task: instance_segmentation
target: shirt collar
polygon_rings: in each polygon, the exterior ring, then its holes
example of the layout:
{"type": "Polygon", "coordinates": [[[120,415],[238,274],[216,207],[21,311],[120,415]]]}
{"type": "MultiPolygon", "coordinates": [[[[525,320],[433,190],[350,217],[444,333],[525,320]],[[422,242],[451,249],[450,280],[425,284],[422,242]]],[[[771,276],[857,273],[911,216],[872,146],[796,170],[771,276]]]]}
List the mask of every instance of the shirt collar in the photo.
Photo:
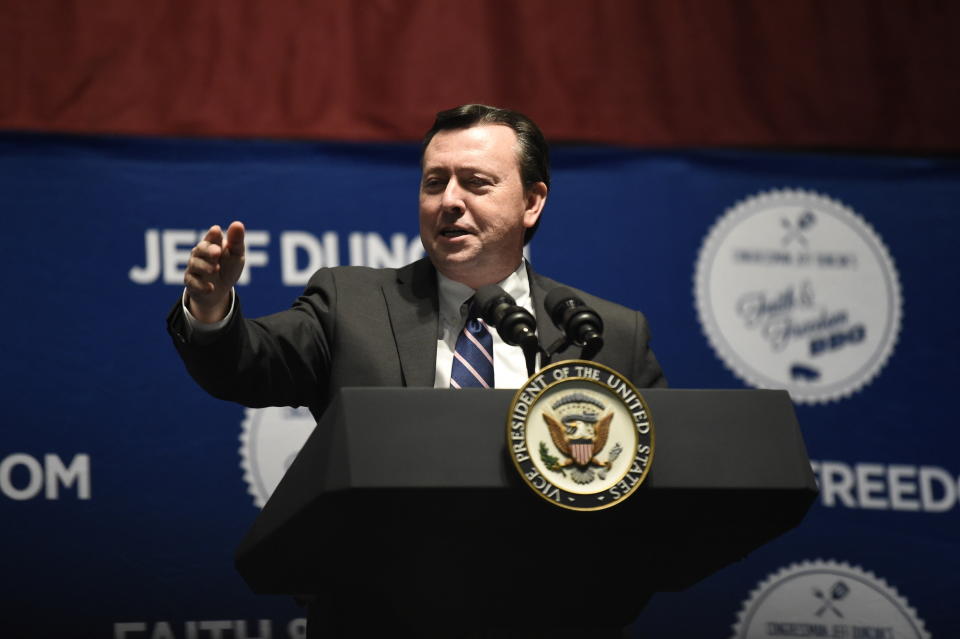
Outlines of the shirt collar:
{"type": "MultiPolygon", "coordinates": [[[[473,288],[448,278],[437,270],[440,313],[443,322],[455,324],[462,323],[465,319],[464,315],[466,311],[464,304],[475,292],[473,288]]],[[[515,299],[517,304],[531,311],[531,300],[526,261],[522,259],[518,268],[503,280],[497,283],[508,294],[515,299]]]]}

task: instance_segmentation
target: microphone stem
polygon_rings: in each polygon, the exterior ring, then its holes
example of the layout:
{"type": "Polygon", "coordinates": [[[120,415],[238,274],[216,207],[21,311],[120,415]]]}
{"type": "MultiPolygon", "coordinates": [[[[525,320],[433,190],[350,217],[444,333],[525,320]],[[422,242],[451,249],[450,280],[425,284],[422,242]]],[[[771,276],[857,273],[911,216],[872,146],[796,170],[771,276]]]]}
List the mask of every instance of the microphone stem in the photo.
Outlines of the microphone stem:
{"type": "Polygon", "coordinates": [[[539,352],[539,348],[532,348],[528,345],[526,345],[522,348],[524,355],[528,377],[532,377],[536,371],[536,360],[539,352]]]}

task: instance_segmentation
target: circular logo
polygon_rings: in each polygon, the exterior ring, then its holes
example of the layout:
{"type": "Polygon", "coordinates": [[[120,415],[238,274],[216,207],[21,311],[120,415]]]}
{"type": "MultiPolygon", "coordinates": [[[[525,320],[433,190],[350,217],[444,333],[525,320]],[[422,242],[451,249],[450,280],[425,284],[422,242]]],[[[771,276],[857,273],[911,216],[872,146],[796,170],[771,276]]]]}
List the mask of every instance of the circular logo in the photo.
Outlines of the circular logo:
{"type": "Polygon", "coordinates": [[[733,639],[750,639],[774,637],[859,637],[929,639],[923,623],[904,598],[882,579],[857,567],[840,562],[817,560],[791,565],[771,575],[750,594],[733,627],[733,639]]]}
{"type": "Polygon", "coordinates": [[[257,409],[246,408],[242,425],[240,453],[244,479],[256,506],[262,508],[308,438],[317,423],[307,408],[269,407],[257,409]]]}
{"type": "Polygon", "coordinates": [[[604,366],[581,360],[568,360],[547,366],[528,380],[514,396],[507,419],[507,447],[515,465],[526,483],[539,496],[558,506],[574,510],[598,510],[613,506],[630,496],[645,479],[653,458],[654,446],[653,424],[647,404],[635,387],[620,374],[604,366]]]}
{"type": "Polygon", "coordinates": [[[812,192],[800,190],[778,190],[750,197],[727,211],[710,231],[700,251],[695,274],[695,302],[705,334],[718,355],[735,374],[754,387],[787,389],[795,401],[802,403],[824,402],[844,398],[870,382],[888,360],[896,342],[901,322],[901,295],[896,269],[882,241],[862,218],[839,202],[812,192]]]}

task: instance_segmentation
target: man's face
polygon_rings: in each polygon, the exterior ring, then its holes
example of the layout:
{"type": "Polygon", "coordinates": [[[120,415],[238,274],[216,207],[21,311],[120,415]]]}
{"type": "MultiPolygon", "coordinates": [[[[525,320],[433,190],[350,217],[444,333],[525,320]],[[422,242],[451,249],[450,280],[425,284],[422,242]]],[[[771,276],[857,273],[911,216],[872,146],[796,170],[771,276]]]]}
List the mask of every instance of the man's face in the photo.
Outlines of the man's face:
{"type": "Polygon", "coordinates": [[[433,137],[423,154],[423,171],[419,200],[419,216],[421,240],[434,265],[446,276],[475,288],[501,281],[518,266],[521,258],[525,231],[536,223],[546,198],[547,188],[542,182],[527,190],[523,189],[518,162],[516,136],[513,130],[504,125],[482,125],[464,129],[440,131],[433,137]]]}

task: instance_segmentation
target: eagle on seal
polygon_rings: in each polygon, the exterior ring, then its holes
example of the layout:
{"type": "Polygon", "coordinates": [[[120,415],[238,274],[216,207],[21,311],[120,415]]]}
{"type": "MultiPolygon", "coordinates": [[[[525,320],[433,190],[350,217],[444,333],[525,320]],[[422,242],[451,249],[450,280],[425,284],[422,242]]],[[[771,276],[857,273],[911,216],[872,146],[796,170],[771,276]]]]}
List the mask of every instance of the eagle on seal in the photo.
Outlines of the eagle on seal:
{"type": "Polygon", "coordinates": [[[607,442],[613,413],[612,411],[597,420],[581,415],[564,417],[562,422],[546,412],[542,413],[549,430],[551,438],[555,446],[567,459],[559,463],[560,469],[575,464],[581,467],[596,466],[602,468],[609,468],[611,461],[603,462],[596,458],[607,442]]]}

